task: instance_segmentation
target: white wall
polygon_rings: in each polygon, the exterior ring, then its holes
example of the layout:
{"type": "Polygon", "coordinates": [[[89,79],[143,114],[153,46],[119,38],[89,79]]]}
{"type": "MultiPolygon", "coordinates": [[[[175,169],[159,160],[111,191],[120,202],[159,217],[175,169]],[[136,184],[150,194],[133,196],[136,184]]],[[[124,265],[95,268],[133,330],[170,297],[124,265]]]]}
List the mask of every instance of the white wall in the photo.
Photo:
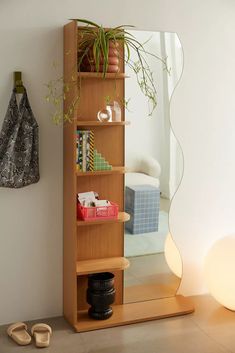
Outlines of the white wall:
{"type": "Polygon", "coordinates": [[[78,16],[95,20],[107,26],[117,25],[121,23],[133,23],[140,29],[173,31],[178,33],[183,45],[185,56],[185,67],[183,77],[172,101],[172,123],[183,148],[185,160],[185,175],[180,189],[174,200],[170,216],[170,223],[173,235],[182,254],[184,265],[184,275],[180,292],[186,294],[201,293],[205,291],[202,272],[204,257],[208,249],[215,240],[235,231],[235,156],[235,107],[234,90],[235,72],[234,68],[235,4],[233,0],[179,0],[146,0],[143,7],[143,0],[118,1],[108,0],[85,2],[73,0],[50,0],[43,2],[32,0],[11,1],[3,0],[0,5],[0,115],[2,121],[12,85],[12,70],[22,69],[33,109],[40,125],[41,141],[41,180],[38,184],[18,191],[0,189],[0,323],[62,314],[62,290],[62,138],[61,129],[53,126],[49,120],[49,110],[43,99],[44,93],[43,83],[52,75],[50,64],[53,59],[58,59],[62,65],[62,26],[69,18],[78,16]]]}

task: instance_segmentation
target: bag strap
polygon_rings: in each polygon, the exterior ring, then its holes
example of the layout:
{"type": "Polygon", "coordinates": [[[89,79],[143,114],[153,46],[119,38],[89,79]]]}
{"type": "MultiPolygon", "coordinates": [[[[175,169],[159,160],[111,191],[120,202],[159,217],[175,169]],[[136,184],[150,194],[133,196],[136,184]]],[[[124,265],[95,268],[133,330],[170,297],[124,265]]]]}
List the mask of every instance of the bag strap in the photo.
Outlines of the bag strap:
{"type": "Polygon", "coordinates": [[[38,125],[31,108],[28,97],[26,88],[23,86],[25,88],[18,106],[16,96],[17,93],[15,88],[13,88],[12,94],[9,105],[15,107],[18,121],[19,124],[24,116],[25,110],[27,110],[29,115],[33,119],[34,123],[34,126],[38,127],[38,125]]]}
{"type": "Polygon", "coordinates": [[[28,98],[27,91],[25,87],[26,86],[23,86],[24,90],[23,94],[18,106],[16,98],[16,94],[17,94],[16,88],[14,88],[12,93],[14,101],[14,105],[15,103],[21,116],[25,108],[31,110],[31,107],[28,98]]]}

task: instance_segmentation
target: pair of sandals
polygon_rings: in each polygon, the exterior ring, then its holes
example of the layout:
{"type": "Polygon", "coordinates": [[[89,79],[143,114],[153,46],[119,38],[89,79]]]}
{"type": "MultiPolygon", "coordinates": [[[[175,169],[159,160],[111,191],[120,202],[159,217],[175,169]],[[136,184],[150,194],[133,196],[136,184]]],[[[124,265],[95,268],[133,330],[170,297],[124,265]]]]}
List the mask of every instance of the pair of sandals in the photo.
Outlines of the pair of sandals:
{"type": "Polygon", "coordinates": [[[22,322],[18,322],[13,324],[8,327],[7,332],[8,336],[9,336],[19,345],[27,345],[31,343],[32,338],[33,336],[35,340],[36,347],[48,347],[50,343],[50,338],[52,334],[52,330],[50,326],[46,324],[42,323],[40,323],[33,325],[31,329],[31,333],[32,337],[31,337],[27,331],[27,326],[26,324],[22,322]]]}

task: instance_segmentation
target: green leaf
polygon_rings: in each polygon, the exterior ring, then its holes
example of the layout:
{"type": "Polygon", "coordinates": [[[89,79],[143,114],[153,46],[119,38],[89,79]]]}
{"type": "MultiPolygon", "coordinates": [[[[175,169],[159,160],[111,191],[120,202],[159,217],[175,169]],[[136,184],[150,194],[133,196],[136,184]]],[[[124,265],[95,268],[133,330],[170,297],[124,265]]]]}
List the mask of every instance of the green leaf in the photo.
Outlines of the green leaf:
{"type": "Polygon", "coordinates": [[[102,54],[104,63],[103,64],[103,70],[104,78],[106,73],[107,72],[108,64],[109,45],[109,41],[107,41],[105,34],[105,33],[102,29],[100,32],[100,41],[102,54]]]}
{"type": "Polygon", "coordinates": [[[98,37],[97,39],[94,43],[93,49],[95,64],[96,68],[96,72],[99,72],[100,60],[101,52],[100,45],[100,41],[98,37]]]}
{"type": "Polygon", "coordinates": [[[112,29],[114,29],[115,30],[125,28],[129,28],[127,27],[131,28],[135,28],[135,26],[133,25],[122,25],[118,26],[112,29]]]}
{"type": "Polygon", "coordinates": [[[130,49],[128,45],[129,44],[125,42],[124,45],[126,49],[127,53],[127,63],[130,59],[130,49]]]}
{"type": "Polygon", "coordinates": [[[84,19],[69,19],[72,20],[76,20],[78,22],[84,23],[88,25],[91,25],[98,28],[101,27],[99,25],[91,21],[84,19]]]}

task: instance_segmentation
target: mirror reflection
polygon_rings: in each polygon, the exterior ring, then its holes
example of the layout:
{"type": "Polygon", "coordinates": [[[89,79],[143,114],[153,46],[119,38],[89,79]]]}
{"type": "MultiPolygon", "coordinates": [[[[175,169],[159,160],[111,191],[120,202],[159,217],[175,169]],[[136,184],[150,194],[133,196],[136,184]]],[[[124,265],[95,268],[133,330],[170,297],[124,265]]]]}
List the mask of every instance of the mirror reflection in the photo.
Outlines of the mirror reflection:
{"type": "MultiPolygon", "coordinates": [[[[180,148],[172,132],[170,124],[170,100],[174,89],[179,81],[183,67],[183,54],[181,45],[177,35],[173,33],[138,31],[132,31],[139,42],[144,43],[146,50],[162,58],[166,58],[169,71],[165,70],[161,62],[150,56],[148,61],[157,90],[157,107],[150,117],[148,102],[139,89],[138,83],[127,65],[126,72],[131,77],[125,81],[125,94],[127,103],[126,120],[131,122],[131,127],[126,129],[125,144],[127,173],[125,179],[125,208],[132,218],[125,224],[125,256],[130,260],[130,267],[124,271],[124,281],[125,285],[124,298],[124,303],[142,301],[172,296],[175,294],[180,282],[180,277],[179,273],[174,274],[168,266],[164,252],[166,238],[169,233],[168,218],[171,200],[181,180],[183,169],[183,160],[180,148]]],[[[136,54],[132,52],[131,56],[136,54]]]]}

